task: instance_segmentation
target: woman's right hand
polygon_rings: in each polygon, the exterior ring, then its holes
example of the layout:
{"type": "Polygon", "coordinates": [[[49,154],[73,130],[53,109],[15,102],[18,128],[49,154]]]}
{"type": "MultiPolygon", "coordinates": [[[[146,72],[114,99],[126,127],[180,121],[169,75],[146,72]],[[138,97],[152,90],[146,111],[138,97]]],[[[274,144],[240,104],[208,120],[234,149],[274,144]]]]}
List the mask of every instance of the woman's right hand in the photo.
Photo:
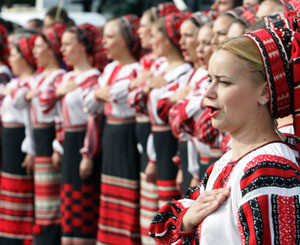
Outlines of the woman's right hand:
{"type": "Polygon", "coordinates": [[[60,166],[62,158],[61,154],[60,154],[57,152],[53,152],[52,157],[52,162],[54,166],[54,168],[58,171],[60,170],[60,166]]]}
{"type": "Polygon", "coordinates": [[[156,184],[157,176],[157,171],[156,164],[152,162],[149,161],[146,167],[145,172],[146,177],[146,181],[150,183],[156,184]]]}
{"type": "Polygon", "coordinates": [[[58,88],[56,91],[56,96],[58,97],[62,97],[67,94],[67,93],[76,89],[80,86],[79,85],[72,81],[69,82],[59,87],[58,88]]]}
{"type": "Polygon", "coordinates": [[[223,188],[205,192],[198,197],[189,209],[188,209],[183,218],[182,221],[181,231],[186,232],[188,232],[192,230],[201,223],[203,219],[213,212],[229,197],[231,190],[229,186],[228,188],[223,188]]]}

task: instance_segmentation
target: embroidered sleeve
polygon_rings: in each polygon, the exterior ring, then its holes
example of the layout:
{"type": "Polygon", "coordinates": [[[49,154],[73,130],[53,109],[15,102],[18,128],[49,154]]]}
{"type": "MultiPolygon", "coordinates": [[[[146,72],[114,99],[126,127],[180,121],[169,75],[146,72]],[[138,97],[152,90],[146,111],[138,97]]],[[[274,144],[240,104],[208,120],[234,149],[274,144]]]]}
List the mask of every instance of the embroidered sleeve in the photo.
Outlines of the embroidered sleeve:
{"type": "Polygon", "coordinates": [[[300,169],[296,164],[282,157],[269,155],[260,155],[249,162],[244,170],[244,174],[241,180],[240,184],[242,199],[238,211],[238,224],[241,235],[242,244],[299,244],[300,240],[300,205],[299,201],[300,185],[300,169]]]}
{"type": "Polygon", "coordinates": [[[25,99],[25,96],[28,91],[29,91],[30,87],[29,83],[19,83],[18,86],[18,88],[13,91],[12,94],[12,102],[14,106],[18,109],[22,109],[26,108],[29,104],[29,101],[25,99]]]}
{"type": "Polygon", "coordinates": [[[113,85],[110,88],[109,93],[111,97],[111,101],[112,101],[119,104],[126,103],[127,103],[127,99],[129,91],[129,89],[128,88],[131,81],[133,79],[137,77],[137,71],[134,69],[128,77],[124,78],[121,78],[123,79],[119,81],[115,81],[113,85]]]}
{"type": "Polygon", "coordinates": [[[101,100],[96,99],[95,95],[95,91],[97,88],[93,90],[89,92],[89,93],[85,98],[83,101],[83,106],[84,110],[91,114],[99,114],[102,112],[103,112],[105,102],[101,100]]]}
{"type": "Polygon", "coordinates": [[[170,201],[160,209],[158,213],[155,217],[151,224],[149,229],[150,233],[150,236],[154,238],[157,244],[196,244],[195,234],[194,236],[195,231],[187,232],[181,232],[182,219],[185,213],[192,204],[196,198],[200,195],[201,186],[197,186],[189,191],[188,195],[186,195],[184,199],[176,201],[170,201]]]}
{"type": "Polygon", "coordinates": [[[63,74],[59,74],[54,78],[53,82],[50,83],[40,92],[39,97],[40,105],[42,109],[43,113],[47,113],[52,110],[55,106],[58,99],[57,100],[56,93],[56,87],[58,87],[62,80],[63,74]]]}
{"type": "Polygon", "coordinates": [[[95,116],[90,114],[87,126],[87,130],[86,135],[84,141],[84,145],[80,152],[82,155],[90,159],[94,158],[99,152],[100,150],[101,135],[99,134],[102,132],[102,128],[104,123],[104,119],[103,115],[99,115],[95,116]]]}
{"type": "Polygon", "coordinates": [[[146,113],[147,111],[147,96],[143,91],[144,86],[145,88],[146,82],[138,87],[130,91],[128,95],[127,101],[130,107],[134,108],[136,113],[146,113]]]}
{"type": "Polygon", "coordinates": [[[175,92],[178,89],[179,85],[177,81],[175,81],[159,98],[157,102],[157,113],[161,120],[165,122],[166,123],[168,122],[168,118],[169,110],[171,109],[172,105],[170,102],[170,98],[175,92]]]}
{"type": "Polygon", "coordinates": [[[211,116],[210,118],[208,109],[203,111],[199,114],[201,115],[196,115],[194,116],[199,118],[195,119],[195,121],[194,130],[195,128],[194,135],[200,142],[201,142],[209,144],[213,144],[215,143],[219,133],[219,131],[212,126],[211,116]]]}
{"type": "Polygon", "coordinates": [[[98,83],[98,79],[99,75],[97,74],[98,75],[94,75],[89,77],[80,84],[81,90],[81,95],[83,100],[84,102],[84,100],[89,93],[94,90],[94,89],[97,85],[98,83]]]}

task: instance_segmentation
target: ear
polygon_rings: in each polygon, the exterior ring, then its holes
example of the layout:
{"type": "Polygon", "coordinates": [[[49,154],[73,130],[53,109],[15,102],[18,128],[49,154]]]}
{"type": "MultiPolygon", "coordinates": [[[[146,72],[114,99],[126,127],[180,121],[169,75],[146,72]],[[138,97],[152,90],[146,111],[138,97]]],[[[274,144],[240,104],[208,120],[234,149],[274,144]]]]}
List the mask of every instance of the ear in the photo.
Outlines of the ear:
{"type": "Polygon", "coordinates": [[[267,82],[264,83],[260,85],[259,84],[258,93],[258,98],[257,100],[258,104],[262,105],[267,104],[268,104],[270,100],[270,96],[267,82]]]}

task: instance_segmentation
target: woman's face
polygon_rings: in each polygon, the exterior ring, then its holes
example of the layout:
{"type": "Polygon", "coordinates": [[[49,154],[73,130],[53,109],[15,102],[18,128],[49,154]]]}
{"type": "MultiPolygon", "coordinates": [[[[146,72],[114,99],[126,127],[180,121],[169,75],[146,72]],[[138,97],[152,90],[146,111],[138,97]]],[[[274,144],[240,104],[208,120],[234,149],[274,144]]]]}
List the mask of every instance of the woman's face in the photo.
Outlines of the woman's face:
{"type": "Polygon", "coordinates": [[[218,17],[221,14],[225,13],[227,11],[232,9],[233,7],[233,0],[215,0],[215,1],[211,7],[211,11],[212,9],[217,15],[218,17]]]}
{"type": "Polygon", "coordinates": [[[67,65],[73,66],[77,64],[83,54],[87,54],[86,53],[84,45],[79,42],[77,37],[76,33],[70,32],[68,31],[63,33],[62,39],[61,52],[63,56],[63,58],[67,65]]]}
{"type": "Polygon", "coordinates": [[[150,42],[151,36],[151,23],[148,16],[147,15],[143,15],[141,19],[140,24],[138,31],[139,39],[140,37],[142,47],[146,49],[152,48],[151,47],[151,40],[150,42]]]}
{"type": "Polygon", "coordinates": [[[56,58],[55,57],[52,50],[48,45],[44,39],[40,36],[38,36],[35,41],[33,50],[33,54],[37,62],[37,65],[40,67],[44,67],[49,63],[49,59],[54,58],[56,58]]]}
{"type": "Polygon", "coordinates": [[[172,45],[167,37],[160,31],[156,25],[153,25],[151,28],[151,44],[152,50],[155,56],[158,57],[162,57],[167,56],[168,52],[169,53],[171,46],[172,45]]]}
{"type": "Polygon", "coordinates": [[[120,57],[124,50],[124,49],[128,49],[126,43],[126,42],[121,33],[121,30],[119,25],[117,21],[113,20],[106,23],[104,27],[103,44],[104,48],[105,48],[107,53],[107,57],[110,59],[116,60],[120,57]]]}
{"type": "Polygon", "coordinates": [[[213,31],[211,27],[207,26],[203,26],[199,31],[198,36],[197,55],[198,61],[199,59],[200,66],[204,68],[204,69],[208,69],[208,63],[213,51],[213,47],[211,43],[211,40],[213,35],[213,31]]]}
{"type": "Polygon", "coordinates": [[[213,28],[213,32],[212,43],[215,48],[217,46],[227,38],[227,34],[230,27],[233,22],[234,19],[230,17],[226,16],[219,16],[215,22],[214,20],[213,28]]]}
{"type": "Polygon", "coordinates": [[[186,20],[181,24],[180,29],[181,38],[180,39],[180,47],[182,52],[183,58],[184,56],[185,61],[193,63],[198,63],[197,54],[196,55],[197,40],[197,36],[199,28],[194,25],[190,20],[186,20]]]}
{"type": "Polygon", "coordinates": [[[12,46],[10,50],[9,60],[8,58],[8,60],[11,67],[12,71],[15,75],[21,75],[23,70],[24,70],[24,67],[28,66],[28,65],[26,61],[23,57],[18,51],[16,47],[12,46]]]}
{"type": "Polygon", "coordinates": [[[247,62],[224,50],[220,50],[215,52],[214,53],[209,62],[209,75],[211,83],[207,90],[204,104],[209,108],[213,126],[221,130],[233,134],[241,132],[252,124],[253,120],[257,120],[258,110],[261,110],[262,106],[257,102],[261,101],[263,88],[265,88],[265,84],[258,85],[258,83],[254,77],[250,75],[247,62]]]}

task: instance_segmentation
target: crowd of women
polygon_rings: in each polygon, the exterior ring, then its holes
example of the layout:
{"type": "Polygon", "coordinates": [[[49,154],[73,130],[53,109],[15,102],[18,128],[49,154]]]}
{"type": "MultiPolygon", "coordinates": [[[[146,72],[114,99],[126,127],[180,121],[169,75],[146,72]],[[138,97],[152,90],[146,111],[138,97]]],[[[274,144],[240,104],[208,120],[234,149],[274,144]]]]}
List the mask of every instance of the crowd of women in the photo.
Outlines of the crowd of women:
{"type": "Polygon", "coordinates": [[[48,16],[44,29],[38,33],[18,32],[8,34],[4,26],[0,25],[1,58],[0,67],[1,118],[0,241],[1,245],[34,245],[150,244],[300,244],[300,171],[298,160],[300,130],[299,103],[300,16],[300,2],[296,0],[215,0],[209,11],[195,12],[179,11],[174,3],[162,3],[145,11],[141,18],[131,14],[108,20],[102,28],[88,24],[76,25],[69,21],[54,21],[48,16]]]}

